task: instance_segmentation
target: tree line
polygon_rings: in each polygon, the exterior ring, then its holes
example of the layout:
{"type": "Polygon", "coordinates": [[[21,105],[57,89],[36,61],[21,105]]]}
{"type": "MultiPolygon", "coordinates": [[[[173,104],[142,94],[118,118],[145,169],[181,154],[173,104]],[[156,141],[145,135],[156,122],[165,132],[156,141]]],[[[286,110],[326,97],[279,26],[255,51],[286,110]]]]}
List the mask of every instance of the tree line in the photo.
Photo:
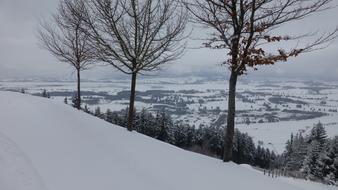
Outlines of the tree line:
{"type": "Polygon", "coordinates": [[[293,175],[297,175],[304,178],[308,179],[322,182],[333,185],[338,185],[338,135],[332,138],[328,138],[326,131],[322,123],[319,122],[312,128],[310,134],[303,136],[302,132],[295,135],[292,134],[290,138],[286,144],[286,150],[283,155],[285,161],[283,165],[289,171],[294,171],[293,175]]]}
{"type": "MultiPolygon", "coordinates": [[[[220,127],[203,125],[197,126],[176,122],[164,111],[158,111],[154,114],[151,113],[144,109],[135,113],[135,130],[140,133],[164,142],[174,145],[183,149],[222,159],[224,139],[224,128],[220,127]]],[[[262,168],[269,169],[279,168],[282,165],[280,164],[281,156],[270,150],[259,145],[256,146],[251,136],[246,133],[242,133],[238,130],[235,131],[233,154],[234,156],[233,162],[240,164],[248,164],[262,168]]],[[[128,125],[128,108],[120,111],[112,111],[108,109],[102,112],[100,107],[98,107],[92,111],[85,106],[84,111],[94,116],[102,119],[110,123],[126,128],[128,125]]]]}
{"type": "Polygon", "coordinates": [[[207,36],[202,45],[206,48],[217,49],[224,49],[225,60],[223,64],[230,70],[227,126],[223,142],[223,161],[229,161],[233,159],[233,139],[235,134],[236,88],[238,77],[246,73],[249,68],[256,70],[259,65],[272,65],[278,62],[284,62],[301,54],[324,48],[331,41],[335,38],[338,29],[322,34],[315,34],[309,33],[301,34],[281,33],[280,28],[332,7],[333,0],[318,0],[314,1],[294,0],[281,1],[265,0],[165,0],[158,1],[141,0],[61,0],[57,11],[51,19],[41,23],[38,34],[42,47],[46,49],[61,62],[69,63],[75,69],[77,78],[77,90],[76,107],[81,110],[81,71],[88,69],[95,63],[111,65],[113,69],[117,70],[131,77],[129,108],[127,129],[131,131],[135,129],[134,108],[137,76],[158,70],[165,64],[171,63],[180,58],[186,47],[187,32],[186,28],[188,22],[200,26],[207,27],[206,32],[207,36]],[[270,48],[275,45],[279,48],[270,48]]]}

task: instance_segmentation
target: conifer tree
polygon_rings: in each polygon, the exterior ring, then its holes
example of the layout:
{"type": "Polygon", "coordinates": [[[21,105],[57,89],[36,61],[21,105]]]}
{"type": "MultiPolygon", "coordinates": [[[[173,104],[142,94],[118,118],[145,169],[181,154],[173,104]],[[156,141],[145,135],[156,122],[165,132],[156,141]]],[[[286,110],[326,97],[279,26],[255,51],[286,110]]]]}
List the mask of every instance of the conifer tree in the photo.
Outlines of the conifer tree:
{"type": "Polygon", "coordinates": [[[322,148],[321,144],[317,141],[312,141],[308,149],[307,155],[305,158],[303,165],[302,171],[306,176],[309,179],[314,180],[321,176],[321,171],[319,171],[318,166],[318,162],[317,162],[320,157],[322,149],[322,148]]]}
{"type": "Polygon", "coordinates": [[[315,140],[316,141],[317,141],[323,146],[325,143],[327,138],[327,134],[325,129],[322,123],[320,122],[316,124],[312,129],[310,133],[309,139],[308,142],[310,143],[315,140]]]}
{"type": "Polygon", "coordinates": [[[324,181],[332,185],[338,185],[338,136],[336,136],[330,141],[328,149],[325,155],[321,157],[320,162],[324,165],[322,165],[324,181]]]}
{"type": "Polygon", "coordinates": [[[101,117],[101,111],[100,107],[97,107],[94,112],[94,116],[101,117]]]}

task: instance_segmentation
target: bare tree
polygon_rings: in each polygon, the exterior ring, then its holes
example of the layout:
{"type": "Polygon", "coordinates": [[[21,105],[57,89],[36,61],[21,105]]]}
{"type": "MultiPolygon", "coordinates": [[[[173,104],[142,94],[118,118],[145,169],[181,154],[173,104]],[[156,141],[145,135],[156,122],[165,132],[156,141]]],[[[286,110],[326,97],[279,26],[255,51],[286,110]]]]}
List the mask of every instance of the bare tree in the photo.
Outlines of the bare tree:
{"type": "Polygon", "coordinates": [[[133,131],[134,107],[136,84],[137,75],[153,71],[159,69],[163,64],[171,62],[177,59],[184,51],[185,45],[182,41],[185,37],[185,28],[187,20],[187,15],[180,3],[176,1],[168,0],[155,1],[149,0],[93,0],[88,3],[87,15],[85,19],[87,26],[84,30],[90,34],[92,42],[96,49],[96,53],[98,60],[110,64],[120,71],[131,76],[131,88],[129,109],[128,122],[128,130],[133,131]]]}
{"type": "Polygon", "coordinates": [[[271,65],[281,61],[286,62],[289,58],[298,56],[300,54],[324,48],[328,43],[336,37],[337,29],[331,32],[319,34],[317,33],[310,33],[298,35],[289,34],[281,35],[280,27],[305,18],[315,13],[329,9],[333,0],[187,0],[183,2],[191,14],[193,21],[213,30],[213,34],[204,44],[206,48],[220,49],[224,49],[229,58],[223,63],[229,67],[230,73],[227,124],[224,140],[224,150],[223,161],[226,162],[232,160],[232,155],[233,141],[235,122],[235,107],[236,85],[238,76],[246,73],[248,66],[256,70],[258,65],[271,65]],[[274,52],[272,47],[278,47],[274,52]]]}
{"type": "Polygon", "coordinates": [[[89,65],[93,60],[93,54],[92,49],[89,42],[89,36],[82,30],[83,20],[81,14],[83,14],[85,9],[85,5],[83,1],[79,0],[61,0],[58,9],[57,13],[53,15],[51,22],[43,21],[38,31],[38,36],[42,47],[47,50],[61,62],[68,63],[75,68],[77,76],[77,89],[76,100],[75,105],[77,109],[81,109],[80,72],[84,70],[88,69],[89,65]],[[74,9],[76,8],[78,14],[74,14],[74,9]]]}

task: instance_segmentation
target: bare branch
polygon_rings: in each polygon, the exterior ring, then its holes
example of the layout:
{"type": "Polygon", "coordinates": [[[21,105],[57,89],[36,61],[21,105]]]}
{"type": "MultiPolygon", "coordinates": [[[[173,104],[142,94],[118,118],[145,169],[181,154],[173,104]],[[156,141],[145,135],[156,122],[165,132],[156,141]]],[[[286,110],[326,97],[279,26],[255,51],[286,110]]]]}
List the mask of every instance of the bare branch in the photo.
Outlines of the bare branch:
{"type": "Polygon", "coordinates": [[[321,49],[327,46],[333,40],[337,37],[337,29],[330,32],[319,35],[311,42],[300,47],[289,48],[287,42],[296,40],[301,42],[314,34],[308,34],[294,35],[290,34],[282,36],[278,35],[274,31],[282,26],[295,21],[301,20],[315,13],[331,9],[333,0],[318,0],[314,1],[306,0],[251,0],[247,1],[239,0],[181,0],[191,14],[193,21],[204,25],[213,29],[215,33],[212,38],[204,43],[205,47],[216,49],[224,48],[228,50],[231,57],[224,63],[228,64],[230,69],[235,71],[239,74],[245,73],[247,66],[254,67],[258,65],[271,64],[280,61],[285,61],[289,58],[304,53],[321,49]],[[277,51],[273,57],[264,46],[269,43],[277,43],[286,48],[280,48],[284,51],[277,51]]]}
{"type": "Polygon", "coordinates": [[[155,1],[147,0],[143,1],[129,0],[116,1],[110,0],[93,0],[87,3],[88,11],[88,17],[84,19],[86,24],[86,30],[90,33],[91,39],[97,51],[97,55],[99,60],[109,63],[122,72],[128,74],[132,74],[133,72],[148,71],[154,70],[161,65],[172,61],[176,59],[182,54],[185,47],[185,43],[180,42],[186,38],[184,33],[187,17],[187,15],[181,5],[177,2],[168,0],[160,1],[155,1]]]}
{"type": "Polygon", "coordinates": [[[59,5],[57,14],[54,14],[52,22],[44,21],[40,24],[40,28],[38,30],[38,38],[39,38],[41,47],[47,50],[59,60],[59,61],[71,64],[76,70],[84,70],[88,68],[89,64],[91,64],[93,57],[92,47],[90,45],[89,41],[89,37],[86,33],[82,32],[82,28],[83,22],[82,18],[77,15],[73,14],[73,10],[76,9],[78,13],[83,13],[84,9],[84,3],[80,0],[62,0],[59,5]]]}

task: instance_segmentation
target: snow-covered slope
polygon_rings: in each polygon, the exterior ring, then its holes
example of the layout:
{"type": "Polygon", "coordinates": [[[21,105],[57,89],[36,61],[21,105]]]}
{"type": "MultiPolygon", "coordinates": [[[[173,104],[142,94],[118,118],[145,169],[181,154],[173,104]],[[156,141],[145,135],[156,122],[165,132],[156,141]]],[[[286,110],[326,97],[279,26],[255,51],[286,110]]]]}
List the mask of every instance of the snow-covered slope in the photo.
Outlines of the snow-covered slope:
{"type": "Polygon", "coordinates": [[[291,180],[271,179],[256,171],[231,163],[225,164],[218,160],[186,151],[133,132],[131,133],[121,127],[115,126],[65,105],[51,100],[10,92],[0,92],[0,190],[7,190],[136,190],[214,190],[218,189],[255,190],[304,190],[311,186],[313,190],[336,189],[336,188],[297,180],[293,183],[291,180]]]}

